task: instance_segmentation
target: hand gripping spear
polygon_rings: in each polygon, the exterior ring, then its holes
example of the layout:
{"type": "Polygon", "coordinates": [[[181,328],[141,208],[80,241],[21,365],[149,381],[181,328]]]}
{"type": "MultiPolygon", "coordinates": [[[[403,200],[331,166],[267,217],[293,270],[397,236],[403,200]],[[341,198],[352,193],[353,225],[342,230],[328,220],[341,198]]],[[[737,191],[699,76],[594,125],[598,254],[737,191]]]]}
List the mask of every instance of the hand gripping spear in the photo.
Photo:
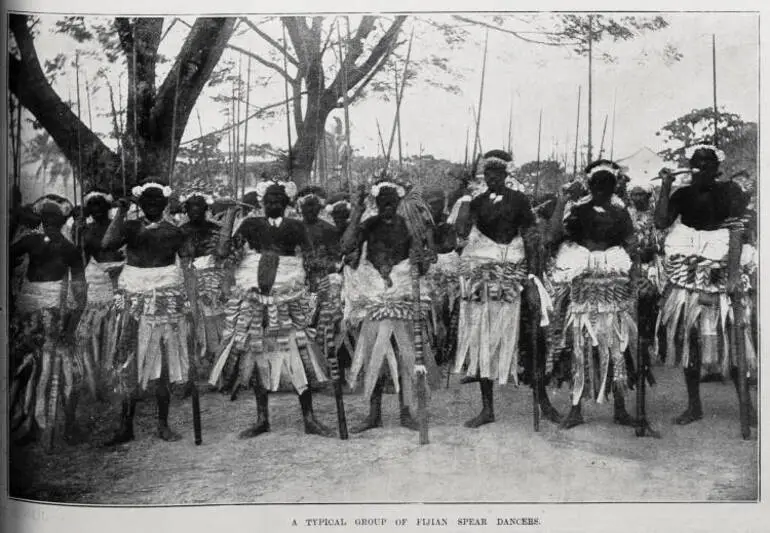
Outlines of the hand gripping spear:
{"type": "MultiPolygon", "coordinates": [[[[637,308],[638,336],[636,357],[637,361],[636,390],[636,405],[637,425],[635,431],[636,437],[646,437],[661,438],[660,434],[651,427],[646,415],[646,387],[648,380],[651,386],[655,383],[651,373],[649,355],[649,348],[651,340],[651,335],[654,335],[654,328],[651,322],[652,317],[646,312],[646,300],[643,296],[642,283],[637,283],[635,288],[637,308]]],[[[639,263],[636,264],[637,272],[641,271],[639,263]]]]}
{"type": "Polygon", "coordinates": [[[735,356],[737,370],[739,406],[741,433],[743,439],[748,440],[751,435],[750,409],[751,409],[747,379],[748,369],[745,348],[745,331],[746,327],[740,264],[744,227],[742,221],[738,220],[727,225],[730,231],[728,250],[728,290],[731,301],[733,316],[731,332],[730,349],[735,356]]]}

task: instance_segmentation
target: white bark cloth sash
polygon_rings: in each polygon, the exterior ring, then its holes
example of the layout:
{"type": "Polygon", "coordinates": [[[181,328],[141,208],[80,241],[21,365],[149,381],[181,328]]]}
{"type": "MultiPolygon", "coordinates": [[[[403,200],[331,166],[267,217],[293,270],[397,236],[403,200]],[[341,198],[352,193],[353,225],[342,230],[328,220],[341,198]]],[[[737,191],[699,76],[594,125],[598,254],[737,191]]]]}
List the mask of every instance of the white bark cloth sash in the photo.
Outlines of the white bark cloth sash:
{"type": "Polygon", "coordinates": [[[43,430],[55,424],[56,414],[62,400],[66,404],[74,388],[80,384],[85,371],[84,362],[77,352],[60,340],[62,312],[65,308],[66,297],[64,293],[68,285],[62,281],[44,282],[31,282],[25,279],[17,299],[15,312],[10,323],[11,388],[15,392],[10,399],[11,427],[12,431],[21,427],[32,428],[35,423],[43,430]]]}
{"type": "Polygon", "coordinates": [[[638,333],[635,321],[635,296],[630,283],[631,259],[622,247],[612,247],[604,251],[591,251],[575,243],[565,242],[560,248],[554,263],[552,275],[556,284],[569,284],[569,303],[564,321],[562,345],[571,340],[573,356],[573,377],[572,404],[577,405],[582,398],[594,399],[599,403],[612,396],[613,390],[612,384],[624,391],[627,387],[627,370],[625,362],[625,351],[636,346],[638,333]],[[594,348],[598,353],[598,361],[594,356],[594,348]],[[610,362],[614,371],[610,377],[610,362]]]}
{"type": "MultiPolygon", "coordinates": [[[[344,273],[345,322],[351,327],[357,327],[360,323],[360,330],[347,379],[351,390],[359,387],[359,376],[363,371],[363,390],[366,397],[370,397],[378,380],[386,366],[396,392],[403,392],[403,397],[408,406],[414,408],[413,379],[415,362],[417,355],[414,339],[414,321],[418,319],[425,340],[430,338],[427,329],[427,319],[430,308],[430,283],[420,283],[421,316],[415,316],[414,302],[412,265],[408,259],[396,264],[390,272],[391,286],[387,284],[375,267],[366,258],[366,244],[361,251],[361,260],[357,269],[346,267],[344,273]]],[[[424,358],[429,374],[433,374],[429,365],[436,366],[428,342],[424,342],[423,347],[424,358]]]]}
{"type": "Polygon", "coordinates": [[[454,371],[459,374],[467,363],[467,376],[478,376],[485,379],[497,379],[500,384],[506,384],[511,376],[518,385],[518,343],[520,328],[521,295],[522,285],[527,276],[523,239],[517,236],[507,245],[494,242],[474,227],[468,237],[468,242],[460,258],[460,314],[458,330],[458,345],[454,371]]]}
{"type": "Polygon", "coordinates": [[[135,355],[138,384],[144,390],[149,381],[160,378],[162,361],[165,356],[170,383],[177,383],[187,381],[189,369],[189,341],[192,333],[189,321],[189,304],[184,292],[182,268],[177,264],[161,267],[142,268],[129,265],[125,265],[118,282],[119,294],[116,300],[116,308],[136,321],[135,340],[127,337],[134,337],[134,330],[125,329],[122,333],[122,342],[129,344],[135,342],[125,360],[119,362],[118,374],[122,375],[131,365],[135,355]]]}
{"type": "Polygon", "coordinates": [[[122,268],[125,263],[121,261],[117,262],[99,262],[92,259],[85,268],[85,276],[87,284],[88,298],[88,303],[101,304],[112,303],[115,295],[115,288],[110,274],[122,268]]]}
{"type": "Polygon", "coordinates": [[[235,288],[225,307],[225,324],[223,334],[224,348],[218,356],[210,376],[210,384],[217,385],[225,376],[229,382],[234,375],[236,387],[250,384],[256,369],[263,386],[268,390],[278,391],[283,373],[300,395],[312,381],[323,382],[327,380],[321,355],[313,341],[314,333],[308,326],[308,298],[304,283],[305,275],[301,257],[280,256],[274,283],[269,294],[262,294],[259,290],[258,273],[261,254],[249,250],[235,272],[235,288]]]}
{"type": "MultiPolygon", "coordinates": [[[[729,243],[729,230],[699,231],[689,227],[677,220],[666,238],[665,249],[666,253],[665,266],[669,285],[659,314],[656,332],[662,326],[666,328],[666,337],[668,360],[676,365],[689,366],[691,351],[691,331],[696,329],[703,369],[707,372],[717,372],[729,377],[730,370],[736,363],[733,359],[730,337],[733,314],[730,298],[727,293],[727,259],[729,243]]],[[[741,255],[742,279],[745,294],[749,287],[749,274],[757,265],[755,248],[744,244],[741,255]]],[[[749,371],[756,372],[756,351],[747,327],[744,338],[749,371]]],[[[744,297],[745,322],[751,324],[751,304],[748,297],[744,297]]]]}

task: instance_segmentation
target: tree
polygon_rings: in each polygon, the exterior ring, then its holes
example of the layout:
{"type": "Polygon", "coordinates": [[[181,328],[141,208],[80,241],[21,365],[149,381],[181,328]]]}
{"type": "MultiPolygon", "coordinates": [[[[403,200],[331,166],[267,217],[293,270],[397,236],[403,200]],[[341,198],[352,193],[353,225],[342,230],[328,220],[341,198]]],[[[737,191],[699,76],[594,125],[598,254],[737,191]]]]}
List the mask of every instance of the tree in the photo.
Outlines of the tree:
{"type": "MultiPolygon", "coordinates": [[[[722,110],[720,110],[717,123],[717,145],[725,154],[725,161],[722,166],[724,176],[729,177],[740,171],[745,171],[749,178],[741,180],[743,186],[753,190],[756,179],[757,161],[757,124],[753,122],[745,122],[739,115],[722,110]]],[[[708,107],[694,110],[665,124],[656,134],[663,137],[666,148],[659,154],[665,159],[681,165],[686,165],[684,153],[687,147],[697,144],[712,144],[714,140],[714,108],[708,107]]]]}
{"type": "MultiPolygon", "coordinates": [[[[128,88],[126,98],[126,127],[121,139],[130,183],[152,175],[162,178],[170,174],[170,166],[195,103],[218,61],[234,27],[235,18],[198,18],[192,26],[166,78],[158,85],[156,69],[162,59],[158,54],[164,23],[164,18],[116,18],[105,24],[98,22],[87,24],[82,17],[67,17],[56,25],[62,33],[67,33],[80,42],[98,42],[107,61],[114,65],[122,61],[128,71],[128,88]]],[[[50,135],[82,178],[84,187],[96,185],[119,191],[119,184],[115,177],[119,175],[122,156],[105,144],[70,108],[55,91],[39,60],[35,45],[34,18],[26,15],[10,15],[9,23],[15,46],[9,50],[9,88],[50,135]]]]}
{"type": "Polygon", "coordinates": [[[541,161],[532,161],[525,163],[518,169],[514,173],[514,177],[529,190],[534,191],[537,182],[538,197],[546,194],[557,193],[566,179],[566,171],[560,162],[553,160],[543,160],[541,161]]]}

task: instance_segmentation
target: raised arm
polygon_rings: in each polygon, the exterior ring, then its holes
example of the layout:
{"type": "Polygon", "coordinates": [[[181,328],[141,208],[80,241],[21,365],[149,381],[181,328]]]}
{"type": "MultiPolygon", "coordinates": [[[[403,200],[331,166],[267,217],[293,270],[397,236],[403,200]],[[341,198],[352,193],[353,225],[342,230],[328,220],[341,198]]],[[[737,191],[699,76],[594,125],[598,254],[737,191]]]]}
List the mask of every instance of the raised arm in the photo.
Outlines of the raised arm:
{"type": "Polygon", "coordinates": [[[121,199],[119,202],[118,211],[116,215],[112,220],[102,240],[101,247],[105,250],[113,251],[122,247],[126,242],[126,216],[128,209],[128,200],[121,199]]]}
{"type": "Polygon", "coordinates": [[[362,215],[364,211],[366,195],[366,190],[362,187],[358,192],[357,200],[354,205],[350,216],[350,221],[341,239],[341,254],[346,255],[352,254],[359,249],[361,237],[360,234],[361,229],[360,224],[362,215]]]}
{"type": "Polygon", "coordinates": [[[655,210],[654,219],[656,229],[665,229],[669,227],[679,215],[678,209],[675,202],[670,202],[671,192],[671,188],[675,177],[669,170],[664,168],[660,171],[659,175],[662,181],[662,184],[655,210]]]}

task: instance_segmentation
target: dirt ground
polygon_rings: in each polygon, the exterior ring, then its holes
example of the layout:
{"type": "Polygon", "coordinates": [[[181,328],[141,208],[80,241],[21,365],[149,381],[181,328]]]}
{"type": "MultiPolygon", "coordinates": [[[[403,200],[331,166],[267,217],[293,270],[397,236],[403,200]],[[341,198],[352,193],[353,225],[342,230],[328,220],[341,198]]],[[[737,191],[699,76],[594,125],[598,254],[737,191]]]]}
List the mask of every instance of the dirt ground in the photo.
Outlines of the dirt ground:
{"type": "MultiPolygon", "coordinates": [[[[703,384],[705,419],[685,427],[674,426],[670,420],[684,408],[686,398],[680,370],[655,368],[658,384],[648,394],[648,416],[663,439],[636,438],[633,429],[612,425],[612,405],[587,405],[584,409],[585,425],[566,431],[542,420],[540,433],[533,432],[530,388],[496,387],[495,397],[497,422],[472,431],[461,425],[481,407],[477,384],[459,385],[454,375],[450,387],[432,392],[430,408],[430,445],[420,447],[417,433],[398,427],[397,396],[388,394],[384,403],[384,427],[343,441],[303,435],[297,396],[288,393],[271,395],[271,433],[245,442],[235,436],[255,419],[254,397],[244,390],[235,402],[213,391],[202,395],[203,445],[194,446],[190,401],[173,401],[170,422],[185,438],[172,444],[154,438],[155,406],[151,400],[139,404],[134,442],[112,449],[99,448],[115,423],[116,407],[83,404],[80,419],[91,430],[92,442],[71,446],[61,443],[49,454],[36,445],[10,449],[11,496],[57,502],[130,505],[153,504],[388,502],[560,502],[754,500],[758,498],[757,433],[748,442],[740,439],[736,393],[731,383],[703,384]]],[[[334,399],[327,393],[315,394],[315,407],[318,418],[331,426],[336,423],[334,399]]],[[[348,423],[353,424],[365,415],[367,403],[360,395],[345,395],[348,423]]],[[[569,405],[568,390],[564,388],[551,394],[555,406],[565,414],[569,405]]]]}

